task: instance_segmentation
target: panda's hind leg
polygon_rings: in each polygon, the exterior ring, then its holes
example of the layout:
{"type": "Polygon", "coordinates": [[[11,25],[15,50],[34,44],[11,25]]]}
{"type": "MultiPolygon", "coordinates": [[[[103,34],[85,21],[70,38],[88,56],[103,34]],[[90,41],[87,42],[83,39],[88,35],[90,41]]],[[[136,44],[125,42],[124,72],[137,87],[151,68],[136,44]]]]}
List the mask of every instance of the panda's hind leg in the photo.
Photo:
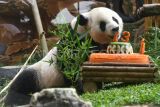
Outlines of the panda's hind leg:
{"type": "Polygon", "coordinates": [[[37,70],[31,69],[27,69],[23,71],[16,79],[10,87],[7,95],[5,99],[5,105],[11,105],[9,106],[17,105],[21,105],[28,104],[30,100],[31,96],[31,94],[35,92],[40,91],[40,88],[38,79],[38,75],[36,71],[37,70]]]}

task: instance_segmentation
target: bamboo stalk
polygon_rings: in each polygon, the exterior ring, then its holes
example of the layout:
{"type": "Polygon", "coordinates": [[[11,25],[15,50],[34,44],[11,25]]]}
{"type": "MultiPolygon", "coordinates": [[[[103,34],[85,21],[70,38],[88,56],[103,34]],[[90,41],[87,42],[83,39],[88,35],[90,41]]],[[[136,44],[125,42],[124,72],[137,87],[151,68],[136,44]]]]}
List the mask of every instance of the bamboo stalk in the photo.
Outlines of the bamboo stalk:
{"type": "Polygon", "coordinates": [[[111,77],[106,77],[108,78],[104,77],[95,77],[93,78],[89,77],[85,78],[84,76],[83,80],[84,82],[86,81],[90,81],[94,82],[92,81],[97,82],[130,82],[134,83],[139,82],[150,82],[154,81],[154,78],[130,78],[124,77],[126,78],[114,77],[115,78],[111,77]]]}
{"type": "Polygon", "coordinates": [[[38,45],[37,45],[32,52],[22,67],[12,80],[9,82],[9,84],[0,91],[0,95],[7,90],[16,79],[23,71],[26,67],[29,61],[34,53],[38,47],[38,45]]]}
{"type": "Polygon", "coordinates": [[[43,55],[44,56],[48,53],[48,49],[46,40],[45,35],[42,24],[39,11],[37,4],[37,1],[36,0],[32,0],[32,3],[30,4],[32,8],[32,10],[34,17],[36,25],[36,26],[39,36],[41,47],[42,47],[43,55]]]}
{"type": "Polygon", "coordinates": [[[154,78],[154,73],[148,73],[134,72],[83,72],[82,75],[84,77],[94,77],[92,78],[97,77],[124,77],[137,78],[135,77],[140,78],[154,78]]]}
{"type": "Polygon", "coordinates": [[[145,64],[131,63],[125,63],[111,62],[97,63],[85,62],[84,61],[83,66],[131,66],[135,67],[133,66],[138,67],[154,67],[155,65],[153,63],[149,64],[145,64]]]}
{"type": "Polygon", "coordinates": [[[82,71],[89,71],[96,72],[94,71],[98,72],[96,71],[103,72],[150,72],[154,73],[156,70],[156,68],[152,67],[128,67],[122,66],[124,67],[120,66],[82,66],[82,71]]]}

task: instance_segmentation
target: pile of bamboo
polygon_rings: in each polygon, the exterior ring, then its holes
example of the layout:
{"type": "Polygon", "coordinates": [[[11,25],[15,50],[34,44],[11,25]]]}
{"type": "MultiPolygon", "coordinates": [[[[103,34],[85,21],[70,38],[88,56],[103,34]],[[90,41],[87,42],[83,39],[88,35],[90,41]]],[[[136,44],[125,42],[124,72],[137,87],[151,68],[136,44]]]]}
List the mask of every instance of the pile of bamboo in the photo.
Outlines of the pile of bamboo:
{"type": "Polygon", "coordinates": [[[154,81],[155,77],[155,73],[157,72],[157,69],[153,63],[147,64],[133,64],[129,63],[125,64],[121,63],[115,63],[110,62],[100,63],[95,63],[85,62],[82,67],[82,71],[81,73],[83,81],[88,82],[134,82],[145,82],[154,81]]]}

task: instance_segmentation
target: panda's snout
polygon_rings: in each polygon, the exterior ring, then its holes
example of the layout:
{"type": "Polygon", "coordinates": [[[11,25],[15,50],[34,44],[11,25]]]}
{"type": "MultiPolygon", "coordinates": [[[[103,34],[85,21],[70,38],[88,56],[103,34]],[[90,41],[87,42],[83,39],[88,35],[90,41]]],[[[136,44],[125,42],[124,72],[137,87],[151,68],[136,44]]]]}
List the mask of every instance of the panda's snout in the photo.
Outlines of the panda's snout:
{"type": "Polygon", "coordinates": [[[116,27],[112,29],[112,32],[118,32],[119,31],[119,27],[116,27]]]}

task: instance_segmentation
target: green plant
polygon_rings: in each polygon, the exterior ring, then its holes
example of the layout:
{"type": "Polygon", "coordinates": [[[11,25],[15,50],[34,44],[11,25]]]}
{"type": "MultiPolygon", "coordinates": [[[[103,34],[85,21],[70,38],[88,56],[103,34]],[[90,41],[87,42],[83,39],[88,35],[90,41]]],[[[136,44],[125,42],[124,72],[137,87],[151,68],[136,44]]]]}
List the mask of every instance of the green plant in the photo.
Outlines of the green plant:
{"type": "Polygon", "coordinates": [[[143,36],[145,38],[146,48],[146,54],[150,55],[152,59],[156,64],[160,66],[160,28],[154,27],[150,27],[152,28],[148,28],[147,32],[144,33],[143,36]]]}
{"type": "MultiPolygon", "coordinates": [[[[0,92],[10,81],[10,79],[5,77],[3,78],[1,78],[0,81],[0,92]]],[[[7,94],[7,91],[4,92],[4,93],[0,95],[0,101],[1,101],[3,97],[7,94]]],[[[0,107],[4,107],[4,106],[3,102],[0,102],[0,107]]]]}
{"type": "Polygon", "coordinates": [[[144,33],[143,37],[145,38],[146,48],[146,53],[152,56],[153,57],[157,57],[157,55],[160,55],[160,29],[156,27],[151,27],[153,28],[149,28],[147,31],[147,32],[144,33]]]}
{"type": "Polygon", "coordinates": [[[150,83],[145,83],[147,84],[132,85],[134,86],[130,85],[125,87],[117,88],[113,88],[106,90],[102,90],[98,92],[92,93],[86,93],[81,96],[84,99],[92,102],[93,106],[94,107],[103,107],[101,106],[108,107],[122,107],[124,105],[134,105],[139,104],[137,105],[144,104],[153,104],[159,105],[160,103],[160,94],[159,92],[160,84],[156,83],[158,84],[150,83]]]}
{"type": "Polygon", "coordinates": [[[2,63],[0,63],[0,67],[4,66],[4,64],[2,63]]]}
{"type": "MultiPolygon", "coordinates": [[[[43,56],[42,51],[39,47],[32,56],[28,63],[28,65],[30,65],[37,62],[43,58],[43,56]]],[[[29,56],[27,53],[26,56],[25,54],[23,59],[22,62],[21,62],[17,65],[20,65],[24,63],[27,59],[29,56]]]]}
{"type": "MultiPolygon", "coordinates": [[[[59,66],[59,67],[64,73],[67,78],[71,80],[73,85],[76,80],[79,79],[80,73],[80,67],[84,61],[88,58],[89,50],[89,48],[91,44],[91,38],[85,33],[82,35],[78,35],[76,32],[75,34],[76,28],[72,31],[68,26],[69,25],[58,25],[57,28],[57,30],[53,31],[54,35],[56,35],[60,37],[61,38],[60,42],[56,45],[58,48],[57,62],[59,66]],[[82,37],[84,39],[83,41],[79,39],[82,37]]],[[[52,62],[51,60],[50,62],[52,62]]]]}
{"type": "Polygon", "coordinates": [[[37,62],[43,58],[42,50],[38,48],[32,56],[31,59],[30,59],[28,64],[32,64],[37,62]]]}
{"type": "MultiPolygon", "coordinates": [[[[86,93],[81,96],[83,99],[91,101],[93,105],[93,107],[121,107],[125,105],[139,105],[143,104],[150,105],[157,105],[157,107],[160,105],[160,95],[159,91],[160,85],[159,83],[144,83],[146,84],[135,85],[131,86],[131,85],[125,87],[117,88],[119,87],[112,88],[105,90],[100,90],[99,92],[91,93],[86,93]]],[[[149,28],[147,32],[144,33],[143,37],[145,38],[146,48],[146,54],[148,54],[150,55],[152,60],[156,63],[159,68],[160,64],[160,29],[158,28],[149,28]]]]}

